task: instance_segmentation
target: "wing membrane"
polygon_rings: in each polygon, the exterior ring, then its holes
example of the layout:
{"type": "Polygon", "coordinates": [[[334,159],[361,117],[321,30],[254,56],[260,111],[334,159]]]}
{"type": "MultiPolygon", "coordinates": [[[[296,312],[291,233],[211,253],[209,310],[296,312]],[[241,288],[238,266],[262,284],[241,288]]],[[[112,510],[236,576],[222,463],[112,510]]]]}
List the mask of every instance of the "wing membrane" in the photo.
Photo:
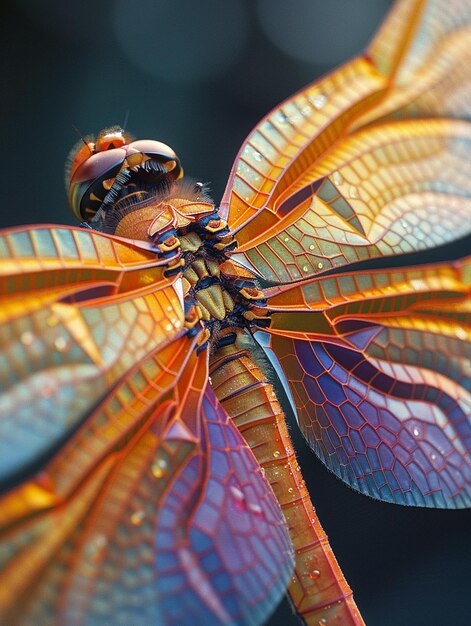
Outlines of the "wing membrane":
{"type": "Polygon", "coordinates": [[[470,233],[471,195],[471,125],[458,121],[432,121],[398,122],[386,124],[362,131],[342,141],[322,160],[307,170],[273,206],[279,222],[258,238],[241,245],[237,252],[246,258],[267,281],[280,282],[297,280],[359,260],[418,251],[444,244],[470,233]]]}
{"type": "Polygon", "coordinates": [[[387,94],[379,104],[358,121],[358,126],[386,116],[406,118],[415,117],[442,116],[469,119],[469,102],[471,90],[471,78],[469,70],[471,52],[468,44],[471,33],[471,8],[467,0],[459,0],[449,3],[438,0],[400,0],[395,5],[366,52],[382,74],[391,78],[391,84],[387,94]]]}
{"type": "MultiPolygon", "coordinates": [[[[33,590],[29,589],[26,603],[12,606],[9,623],[43,623],[59,612],[58,623],[72,621],[77,624],[106,624],[111,612],[118,623],[147,624],[151,623],[184,624],[198,623],[215,624],[248,622],[260,624],[284,591],[292,566],[292,556],[287,531],[281,511],[250,450],[206,384],[207,372],[203,357],[196,357],[194,350],[172,393],[166,390],[166,400],[160,402],[149,423],[134,436],[122,452],[109,456],[91,476],[101,480],[99,494],[96,489],[92,506],[82,518],[78,527],[64,526],[69,519],[57,510],[53,516],[60,529],[49,538],[55,540],[57,550],[36,574],[33,590]],[[248,581],[257,582],[256,594],[248,581]],[[36,604],[36,596],[47,600],[36,604]]],[[[86,502],[86,488],[82,488],[68,506],[86,502]]]]}
{"type": "Polygon", "coordinates": [[[471,499],[471,398],[470,343],[471,321],[469,305],[470,283],[470,261],[468,257],[451,265],[426,266],[393,271],[338,275],[303,283],[290,289],[271,289],[270,307],[274,307],[271,346],[278,356],[291,390],[301,429],[311,445],[328,467],[349,484],[367,495],[396,503],[448,508],[469,506],[471,499]]]}
{"type": "Polygon", "coordinates": [[[80,425],[81,421],[119,380],[138,362],[173,340],[183,332],[183,310],[178,288],[163,276],[163,269],[152,252],[87,231],[46,227],[35,229],[19,229],[5,234],[2,239],[7,254],[0,260],[0,273],[3,279],[1,340],[2,350],[0,422],[1,438],[0,468],[4,488],[28,466],[35,466],[80,425]],[[113,288],[105,296],[97,294],[96,288],[104,281],[113,288]],[[65,237],[56,233],[64,231],[65,237]]]}
{"type": "Polygon", "coordinates": [[[52,299],[84,290],[90,285],[103,288],[101,293],[97,288],[93,294],[94,297],[131,291],[162,281],[164,277],[165,262],[157,260],[155,252],[148,244],[105,235],[95,231],[64,226],[51,226],[20,227],[3,231],[0,237],[0,290],[2,301],[8,303],[8,298],[35,291],[39,295],[45,296],[46,290],[52,299]]]}
{"type": "Polygon", "coordinates": [[[458,0],[452,6],[438,0],[400,0],[366,53],[300,92],[274,110],[250,134],[236,160],[222,204],[232,229],[237,231],[240,255],[266,280],[280,282],[299,280],[333,267],[372,257],[398,255],[408,251],[429,249],[469,233],[468,220],[461,217],[469,214],[469,123],[451,118],[469,118],[471,85],[469,37],[471,30],[471,11],[468,3],[458,0]],[[402,123],[392,123],[391,117],[402,118],[402,123]],[[449,217],[460,216],[458,224],[449,217]]]}
{"type": "Polygon", "coordinates": [[[362,108],[379,98],[386,85],[386,80],[364,58],[358,58],[326,77],[302,90],[283,103],[261,121],[243,144],[234,164],[221,205],[221,214],[227,219],[232,230],[238,230],[244,226],[238,236],[243,243],[260,234],[276,222],[272,209],[274,201],[287,188],[340,137],[345,134],[345,129],[359,114],[362,108]],[[261,213],[260,218],[253,228],[249,222],[261,213]]]}

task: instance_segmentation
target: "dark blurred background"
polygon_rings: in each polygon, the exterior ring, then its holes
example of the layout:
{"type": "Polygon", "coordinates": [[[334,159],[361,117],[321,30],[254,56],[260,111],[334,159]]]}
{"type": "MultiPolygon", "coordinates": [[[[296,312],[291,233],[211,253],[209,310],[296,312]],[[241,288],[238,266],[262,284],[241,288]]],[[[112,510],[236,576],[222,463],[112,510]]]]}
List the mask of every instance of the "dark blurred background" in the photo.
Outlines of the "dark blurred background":
{"type": "MultiPolygon", "coordinates": [[[[3,6],[0,33],[2,80],[0,113],[3,181],[0,225],[42,222],[75,223],[67,208],[63,182],[64,161],[71,146],[78,140],[73,125],[86,134],[123,121],[129,111],[128,129],[138,138],[156,138],[170,144],[178,152],[187,173],[211,184],[216,202],[221,197],[231,165],[239,146],[254,124],[281,100],[363,48],[390,6],[390,0],[182,0],[175,2],[156,0],[104,0],[100,2],[60,0],[12,0],[3,6]]],[[[469,624],[470,513],[411,509],[378,503],[348,489],[322,467],[298,436],[296,442],[301,464],[317,510],[368,626],[469,624]]],[[[297,623],[285,602],[270,621],[270,625],[287,626],[297,623]]]]}

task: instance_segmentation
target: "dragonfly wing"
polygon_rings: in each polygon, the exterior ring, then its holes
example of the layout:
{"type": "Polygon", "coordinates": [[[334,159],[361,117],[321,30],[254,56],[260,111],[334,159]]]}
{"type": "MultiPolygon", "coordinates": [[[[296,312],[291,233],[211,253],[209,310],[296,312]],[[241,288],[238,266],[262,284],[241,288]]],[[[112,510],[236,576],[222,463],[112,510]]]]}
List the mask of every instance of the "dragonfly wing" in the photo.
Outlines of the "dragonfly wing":
{"type": "Polygon", "coordinates": [[[440,1],[399,0],[366,53],[301,91],[282,104],[260,122],[244,143],[234,165],[221,206],[231,228],[237,232],[239,258],[267,281],[286,282],[307,278],[330,268],[373,257],[399,255],[405,252],[429,249],[469,234],[469,200],[470,124],[453,118],[469,119],[471,86],[469,37],[471,33],[471,9],[466,1],[458,1],[452,8],[440,1]]]}
{"type": "Polygon", "coordinates": [[[443,116],[469,119],[469,104],[471,92],[471,78],[469,70],[471,51],[468,44],[471,33],[471,7],[467,0],[456,0],[452,5],[438,0],[401,0],[396,3],[366,52],[374,64],[383,75],[390,77],[391,85],[385,98],[355,124],[365,124],[386,116],[409,117],[443,116]]]}
{"type": "Polygon", "coordinates": [[[379,499],[397,503],[446,508],[464,507],[471,505],[471,372],[469,366],[471,354],[470,277],[471,262],[469,258],[449,264],[342,274],[304,282],[295,287],[274,289],[269,292],[269,306],[273,309],[270,346],[278,357],[289,385],[301,429],[312,447],[328,467],[355,489],[379,499]]]}
{"type": "Polygon", "coordinates": [[[3,490],[36,469],[80,426],[97,404],[135,364],[181,335],[183,331],[183,310],[178,285],[164,278],[164,267],[152,251],[90,231],[60,227],[35,227],[8,231],[0,238],[1,332],[2,350],[0,424],[1,434],[0,473],[3,490]]]}
{"type": "MultiPolygon", "coordinates": [[[[58,611],[57,623],[97,625],[109,623],[111,614],[115,623],[143,625],[151,624],[262,624],[285,590],[292,566],[292,555],[286,526],[275,498],[249,448],[208,387],[206,361],[192,350],[173,387],[166,387],[156,409],[145,426],[117,453],[108,455],[71,498],[68,507],[45,512],[16,533],[24,540],[31,535],[31,525],[53,524],[56,530],[50,540],[56,543],[54,553],[33,574],[33,589],[24,578],[13,580],[28,593],[24,604],[14,603],[11,615],[22,624],[48,623],[58,611]]],[[[20,545],[18,550],[24,558],[29,557],[27,548],[20,545]]],[[[18,554],[13,564],[18,569],[18,554]]]]}
{"type": "Polygon", "coordinates": [[[296,180],[306,167],[315,162],[340,137],[344,135],[348,126],[358,115],[360,110],[380,98],[387,86],[387,79],[378,73],[367,59],[359,57],[294,95],[278,106],[258,124],[243,143],[234,163],[221,204],[221,214],[228,222],[231,229],[237,232],[242,244],[263,233],[264,228],[270,228],[278,221],[273,208],[277,198],[296,180]]]}
{"type": "Polygon", "coordinates": [[[180,483],[168,494],[160,514],[160,526],[156,538],[159,595],[168,614],[170,624],[195,624],[194,616],[199,615],[198,624],[263,624],[285,592],[293,567],[293,553],[286,523],[278,503],[252,452],[208,386],[202,400],[202,441],[197,457],[190,462],[182,473],[180,483]],[[180,524],[186,525],[187,533],[184,542],[176,530],[180,524]],[[174,570],[179,559],[182,572],[178,573],[174,570]]]}
{"type": "Polygon", "coordinates": [[[274,206],[277,222],[260,236],[240,246],[237,253],[245,258],[264,279],[275,282],[288,282],[298,280],[358,261],[431,249],[469,234],[471,230],[471,145],[471,125],[465,122],[449,120],[391,122],[363,130],[338,142],[331,152],[304,172],[274,206]]]}

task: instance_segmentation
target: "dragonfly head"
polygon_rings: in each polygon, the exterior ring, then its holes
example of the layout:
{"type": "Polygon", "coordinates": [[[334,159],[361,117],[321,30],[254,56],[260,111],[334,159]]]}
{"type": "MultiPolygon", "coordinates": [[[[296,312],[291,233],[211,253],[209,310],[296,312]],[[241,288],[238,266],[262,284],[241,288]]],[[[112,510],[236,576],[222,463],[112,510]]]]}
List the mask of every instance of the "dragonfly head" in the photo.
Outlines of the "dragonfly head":
{"type": "Polygon", "coordinates": [[[142,182],[148,185],[164,185],[182,177],[183,171],[179,160],[173,149],[161,142],[153,140],[135,140],[120,127],[116,126],[101,131],[96,139],[92,137],[85,138],[71,151],[66,167],[66,185],[68,189],[70,205],[75,216],[82,221],[90,222],[101,207],[114,202],[125,187],[137,186],[142,182]]]}

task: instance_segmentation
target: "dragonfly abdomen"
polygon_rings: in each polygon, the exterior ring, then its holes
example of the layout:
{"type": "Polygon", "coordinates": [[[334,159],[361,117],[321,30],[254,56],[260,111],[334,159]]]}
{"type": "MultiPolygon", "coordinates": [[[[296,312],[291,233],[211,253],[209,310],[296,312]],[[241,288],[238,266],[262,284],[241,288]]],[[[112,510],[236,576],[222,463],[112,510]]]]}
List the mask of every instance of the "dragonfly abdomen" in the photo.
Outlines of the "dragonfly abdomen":
{"type": "Polygon", "coordinates": [[[217,397],[245,438],[256,458],[280,505],[287,523],[295,554],[295,567],[288,591],[293,605],[305,624],[315,626],[326,623],[340,623],[346,626],[364,626],[350,589],[338,565],[325,533],[320,524],[301,473],[287,427],[284,414],[273,386],[244,347],[243,331],[238,331],[235,342],[223,346],[212,354],[210,361],[210,371],[212,387],[217,397]]]}

